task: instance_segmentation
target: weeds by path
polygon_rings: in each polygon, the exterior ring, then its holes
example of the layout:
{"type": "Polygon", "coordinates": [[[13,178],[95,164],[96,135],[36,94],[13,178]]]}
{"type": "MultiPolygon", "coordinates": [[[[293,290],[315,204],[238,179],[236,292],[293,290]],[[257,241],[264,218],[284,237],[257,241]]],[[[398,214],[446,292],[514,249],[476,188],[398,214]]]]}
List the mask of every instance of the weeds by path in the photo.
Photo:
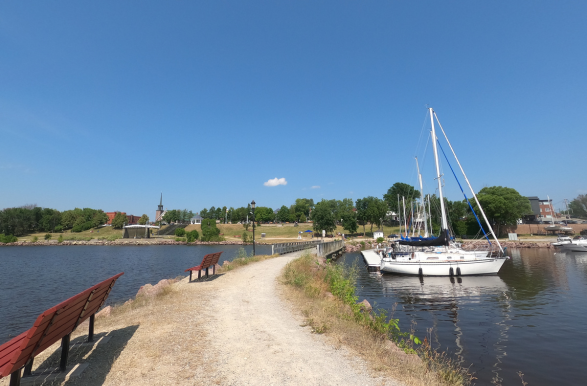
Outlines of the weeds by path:
{"type": "Polygon", "coordinates": [[[285,291],[285,296],[299,308],[306,320],[303,326],[311,326],[312,332],[323,334],[333,339],[335,344],[347,346],[359,354],[372,365],[374,370],[383,372],[409,385],[469,385],[474,378],[469,372],[443,354],[431,348],[426,339],[422,342],[411,333],[401,331],[397,319],[389,318],[384,310],[371,310],[359,302],[355,294],[357,267],[349,268],[324,261],[309,253],[289,263],[284,269],[281,278],[285,291]]]}

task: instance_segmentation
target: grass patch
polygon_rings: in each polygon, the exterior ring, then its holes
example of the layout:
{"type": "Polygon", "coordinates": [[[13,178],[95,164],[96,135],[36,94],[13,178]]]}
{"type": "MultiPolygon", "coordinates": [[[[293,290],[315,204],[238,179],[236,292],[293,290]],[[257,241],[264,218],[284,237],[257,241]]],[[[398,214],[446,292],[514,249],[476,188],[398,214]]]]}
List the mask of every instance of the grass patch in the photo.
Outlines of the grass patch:
{"type": "Polygon", "coordinates": [[[355,293],[356,287],[357,267],[347,268],[341,265],[331,264],[308,253],[286,265],[280,279],[284,286],[284,295],[300,309],[305,319],[303,326],[310,326],[313,333],[324,334],[333,340],[335,345],[344,345],[361,355],[374,369],[411,385],[468,385],[474,379],[470,373],[445,355],[430,347],[428,338],[422,342],[410,331],[400,331],[398,320],[388,316],[385,310],[371,310],[361,303],[357,303],[358,299],[355,293]]]}
{"type": "Polygon", "coordinates": [[[220,268],[218,271],[220,273],[226,272],[248,265],[248,264],[265,260],[272,258],[278,257],[278,254],[272,255],[257,255],[253,256],[252,252],[248,256],[245,249],[241,247],[238,251],[236,257],[231,260],[226,260],[224,264],[220,268]]]}

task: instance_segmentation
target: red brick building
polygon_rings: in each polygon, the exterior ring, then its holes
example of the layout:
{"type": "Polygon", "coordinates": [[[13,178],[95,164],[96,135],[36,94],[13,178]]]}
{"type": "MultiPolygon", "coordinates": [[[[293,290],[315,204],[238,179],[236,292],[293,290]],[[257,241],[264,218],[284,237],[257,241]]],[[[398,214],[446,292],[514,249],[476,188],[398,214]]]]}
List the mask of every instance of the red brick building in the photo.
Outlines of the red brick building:
{"type": "MultiPolygon", "coordinates": [[[[127,217],[127,225],[131,225],[138,224],[138,222],[140,218],[140,216],[128,215],[126,215],[126,212],[120,212],[127,217]]],[[[117,212],[106,212],[107,217],[108,215],[108,220],[107,224],[111,224],[117,212]]]]}

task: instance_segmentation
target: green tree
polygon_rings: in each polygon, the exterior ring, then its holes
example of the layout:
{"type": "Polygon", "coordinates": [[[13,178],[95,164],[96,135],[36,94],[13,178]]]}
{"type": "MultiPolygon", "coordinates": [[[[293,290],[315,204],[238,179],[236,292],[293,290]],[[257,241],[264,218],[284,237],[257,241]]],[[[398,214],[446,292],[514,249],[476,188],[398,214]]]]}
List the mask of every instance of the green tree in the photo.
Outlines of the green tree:
{"type": "Polygon", "coordinates": [[[256,207],[255,212],[255,221],[258,223],[269,222],[274,220],[274,214],[272,209],[267,207],[256,207]]]}
{"type": "Polygon", "coordinates": [[[363,235],[364,237],[366,232],[365,230],[365,226],[368,220],[369,220],[368,209],[369,201],[366,197],[362,199],[357,199],[356,204],[356,216],[358,224],[363,226],[363,231],[364,231],[363,235]]]}
{"type": "Polygon", "coordinates": [[[279,210],[276,216],[276,220],[281,222],[285,222],[289,221],[289,217],[290,213],[289,208],[287,208],[284,204],[279,210]]]}
{"type": "Polygon", "coordinates": [[[294,212],[296,216],[296,220],[297,218],[298,220],[303,213],[307,218],[310,214],[310,212],[314,207],[314,203],[313,199],[302,198],[298,198],[295,202],[294,208],[294,212]]]}
{"type": "Polygon", "coordinates": [[[327,233],[332,232],[336,229],[334,212],[332,209],[332,205],[328,201],[323,199],[315,205],[315,207],[312,212],[313,226],[313,230],[320,233],[324,229],[327,233]]]}
{"type": "Polygon", "coordinates": [[[406,208],[410,208],[413,202],[418,198],[420,198],[420,192],[418,191],[412,186],[406,183],[396,182],[388,190],[386,194],[384,194],[384,201],[386,202],[389,209],[390,210],[396,213],[400,213],[402,210],[402,208],[398,207],[398,194],[399,196],[400,205],[402,205],[402,197],[405,197],[406,208]]]}
{"type": "Polygon", "coordinates": [[[342,215],[342,222],[343,228],[352,234],[356,233],[358,226],[356,213],[352,211],[349,212],[342,215]]]}
{"type": "MultiPolygon", "coordinates": [[[[519,218],[520,220],[525,215],[533,214],[528,198],[520,195],[515,189],[501,186],[495,186],[482,188],[477,195],[478,199],[494,229],[499,236],[500,226],[505,225],[516,225],[519,218]]],[[[474,203],[474,208],[477,213],[481,213],[474,203]]]]}
{"type": "Polygon", "coordinates": [[[186,233],[185,228],[176,228],[174,232],[176,237],[182,237],[186,235],[186,233]]]}
{"type": "Polygon", "coordinates": [[[209,218],[209,216],[208,209],[205,208],[200,211],[200,215],[203,219],[205,218],[209,218]]]}
{"type": "Polygon", "coordinates": [[[301,223],[305,223],[307,220],[306,216],[302,213],[300,216],[299,221],[301,223]]]}
{"type": "Polygon", "coordinates": [[[579,195],[569,203],[569,208],[574,218],[575,217],[587,219],[587,195],[583,194],[579,195]]]}
{"type": "Polygon", "coordinates": [[[141,225],[146,225],[149,220],[149,217],[145,214],[143,214],[139,220],[138,223],[141,225]]]}
{"type": "Polygon", "coordinates": [[[365,198],[368,200],[367,211],[367,215],[368,219],[371,224],[371,231],[373,231],[373,224],[375,224],[380,228],[387,212],[388,208],[387,204],[384,200],[374,197],[369,197],[365,198]]]}
{"type": "Polygon", "coordinates": [[[111,224],[114,229],[122,229],[124,225],[127,221],[127,219],[126,215],[125,215],[120,212],[116,212],[111,224]]]}

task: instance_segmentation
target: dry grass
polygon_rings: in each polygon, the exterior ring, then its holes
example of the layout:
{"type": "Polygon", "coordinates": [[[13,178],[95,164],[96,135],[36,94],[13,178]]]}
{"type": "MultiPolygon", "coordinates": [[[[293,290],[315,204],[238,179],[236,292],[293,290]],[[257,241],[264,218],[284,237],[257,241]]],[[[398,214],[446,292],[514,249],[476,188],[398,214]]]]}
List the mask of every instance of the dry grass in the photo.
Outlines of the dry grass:
{"type": "MultiPolygon", "coordinates": [[[[113,308],[110,317],[97,317],[95,325],[96,340],[110,335],[109,341],[92,346],[79,344],[87,339],[87,322],[79,327],[72,335],[72,345],[69,358],[69,364],[88,362],[89,366],[84,371],[81,377],[64,382],[45,383],[45,384],[88,385],[207,385],[221,382],[215,371],[214,354],[210,348],[204,325],[212,319],[205,311],[206,289],[194,283],[188,284],[187,278],[171,286],[164,288],[163,292],[153,298],[140,296],[133,301],[113,308]]],[[[59,342],[36,357],[33,372],[57,369],[60,355],[59,342]]],[[[0,380],[0,385],[8,384],[8,378],[0,380]]]]}
{"type": "Polygon", "coordinates": [[[359,355],[369,363],[374,371],[399,380],[408,385],[467,385],[473,379],[465,369],[458,368],[455,364],[447,360],[445,356],[437,353],[424,343],[424,349],[415,347],[409,338],[400,343],[406,350],[401,349],[389,339],[389,335],[381,333],[381,329],[376,326],[378,316],[362,310],[358,318],[357,309],[331,294],[332,288],[327,277],[325,262],[306,256],[291,262],[286,267],[281,278],[283,297],[293,304],[296,309],[304,315],[306,325],[311,326],[314,333],[322,333],[329,337],[335,346],[345,346],[359,355]],[[423,360],[416,354],[414,348],[422,353],[423,360]]]}

